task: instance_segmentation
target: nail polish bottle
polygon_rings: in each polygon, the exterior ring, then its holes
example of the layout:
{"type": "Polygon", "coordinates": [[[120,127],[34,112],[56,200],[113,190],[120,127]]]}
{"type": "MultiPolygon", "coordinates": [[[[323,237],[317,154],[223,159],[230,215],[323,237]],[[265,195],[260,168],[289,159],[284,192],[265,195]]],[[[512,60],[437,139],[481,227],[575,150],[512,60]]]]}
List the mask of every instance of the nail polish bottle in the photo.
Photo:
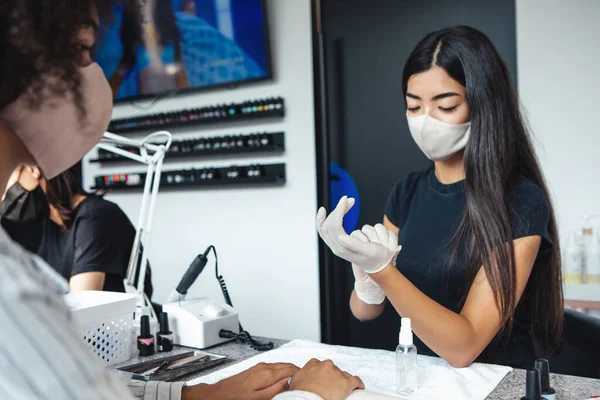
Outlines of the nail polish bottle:
{"type": "Polygon", "coordinates": [[[154,338],[151,333],[150,328],[150,323],[149,318],[146,314],[141,317],[140,325],[141,331],[139,336],[137,337],[138,353],[139,356],[149,356],[154,354],[154,338]]]}
{"type": "Polygon", "coordinates": [[[534,367],[539,371],[541,386],[541,397],[546,400],[556,400],[556,393],[554,389],[550,387],[549,365],[548,360],[544,359],[539,359],[535,361],[534,367]]]}
{"type": "Polygon", "coordinates": [[[157,335],[157,343],[159,352],[170,352],[173,348],[173,333],[169,329],[169,325],[168,314],[163,312],[159,317],[160,329],[157,335]]]}
{"type": "Polygon", "coordinates": [[[528,369],[526,373],[526,393],[525,397],[522,397],[521,400],[542,400],[541,393],[541,386],[539,372],[537,369],[528,369]]]}

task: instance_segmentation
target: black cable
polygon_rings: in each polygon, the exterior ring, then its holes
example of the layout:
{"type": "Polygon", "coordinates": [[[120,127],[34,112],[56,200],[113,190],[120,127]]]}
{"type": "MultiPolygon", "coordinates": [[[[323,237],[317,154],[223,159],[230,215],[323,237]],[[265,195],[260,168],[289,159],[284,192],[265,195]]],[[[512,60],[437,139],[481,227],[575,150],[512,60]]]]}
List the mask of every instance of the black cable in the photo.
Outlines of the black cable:
{"type": "Polygon", "coordinates": [[[233,307],[231,299],[224,279],[222,275],[219,274],[218,265],[218,258],[217,253],[215,247],[211,245],[207,250],[212,251],[215,257],[215,276],[221,288],[225,302],[230,306],[233,307]]]}
{"type": "MultiPolygon", "coordinates": [[[[239,322],[239,334],[225,329],[220,330],[219,335],[221,338],[234,339],[240,340],[240,342],[249,344],[254,350],[261,351],[265,351],[273,349],[274,345],[273,342],[261,343],[254,339],[249,332],[245,331],[239,322]]],[[[218,258],[216,248],[211,245],[205,253],[212,251],[215,257],[215,276],[221,288],[225,302],[231,307],[233,306],[225,281],[223,276],[219,274],[218,267],[218,258]]]]}
{"type": "Polygon", "coordinates": [[[252,337],[247,331],[241,330],[239,334],[231,331],[222,329],[219,333],[219,337],[223,338],[232,339],[236,339],[243,343],[249,344],[254,350],[261,351],[265,351],[272,350],[274,346],[273,342],[269,342],[265,344],[259,342],[252,338],[252,337]]]}

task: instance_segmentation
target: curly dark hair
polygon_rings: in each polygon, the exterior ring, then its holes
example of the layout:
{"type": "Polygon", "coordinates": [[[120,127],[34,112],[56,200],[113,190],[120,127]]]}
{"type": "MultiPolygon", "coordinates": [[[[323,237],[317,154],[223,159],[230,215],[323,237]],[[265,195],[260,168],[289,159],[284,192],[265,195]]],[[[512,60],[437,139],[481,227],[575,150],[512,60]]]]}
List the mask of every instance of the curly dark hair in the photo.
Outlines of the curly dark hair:
{"type": "Polygon", "coordinates": [[[140,0],[0,0],[0,79],[0,109],[14,101],[28,89],[29,101],[32,107],[37,107],[45,100],[45,96],[59,96],[72,92],[77,103],[82,105],[81,94],[79,90],[80,78],[78,71],[78,60],[82,52],[74,40],[80,29],[86,26],[95,26],[92,17],[97,10],[101,20],[110,20],[113,7],[118,3],[131,12],[140,13],[140,0]],[[49,76],[57,77],[51,83],[45,78],[49,76]]]}

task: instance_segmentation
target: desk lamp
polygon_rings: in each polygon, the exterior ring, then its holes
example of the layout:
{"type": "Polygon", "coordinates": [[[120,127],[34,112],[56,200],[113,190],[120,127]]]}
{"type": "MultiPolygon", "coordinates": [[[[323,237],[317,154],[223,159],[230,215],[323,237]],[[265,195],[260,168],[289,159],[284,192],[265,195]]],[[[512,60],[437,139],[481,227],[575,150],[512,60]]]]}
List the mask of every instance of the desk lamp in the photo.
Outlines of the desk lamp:
{"type": "Polygon", "coordinates": [[[128,265],[127,273],[124,282],[126,292],[136,294],[138,298],[138,305],[134,320],[138,326],[142,314],[149,315],[151,320],[156,323],[157,319],[150,301],[144,291],[144,285],[148,259],[147,252],[150,246],[154,213],[158,191],[160,186],[162,167],[165,154],[172,142],[172,134],[166,131],[158,131],[147,136],[141,140],[134,140],[108,132],[104,133],[103,138],[96,147],[147,165],[147,172],[145,180],[140,212],[136,228],[136,233],[128,265]],[[136,153],[121,147],[133,148],[137,150],[136,153]],[[137,274],[137,282],[134,281],[137,274]]]}

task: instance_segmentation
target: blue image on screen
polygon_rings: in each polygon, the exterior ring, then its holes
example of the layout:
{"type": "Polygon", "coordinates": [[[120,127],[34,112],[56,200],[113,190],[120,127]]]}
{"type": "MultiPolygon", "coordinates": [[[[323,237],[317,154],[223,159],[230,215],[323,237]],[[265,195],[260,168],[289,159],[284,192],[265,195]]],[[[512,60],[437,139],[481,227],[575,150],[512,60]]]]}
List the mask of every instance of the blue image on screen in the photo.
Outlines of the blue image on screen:
{"type": "Polygon", "coordinates": [[[265,35],[265,21],[261,0],[156,0],[155,10],[150,10],[155,17],[151,28],[143,27],[118,5],[114,10],[114,16],[109,24],[102,23],[95,59],[103,69],[116,93],[116,99],[130,98],[142,95],[156,95],[173,90],[189,88],[200,88],[266,78],[270,75],[267,39],[265,35]],[[148,41],[148,30],[158,43],[149,50],[145,45],[148,41]],[[152,68],[151,65],[160,65],[162,69],[152,68]]]}

